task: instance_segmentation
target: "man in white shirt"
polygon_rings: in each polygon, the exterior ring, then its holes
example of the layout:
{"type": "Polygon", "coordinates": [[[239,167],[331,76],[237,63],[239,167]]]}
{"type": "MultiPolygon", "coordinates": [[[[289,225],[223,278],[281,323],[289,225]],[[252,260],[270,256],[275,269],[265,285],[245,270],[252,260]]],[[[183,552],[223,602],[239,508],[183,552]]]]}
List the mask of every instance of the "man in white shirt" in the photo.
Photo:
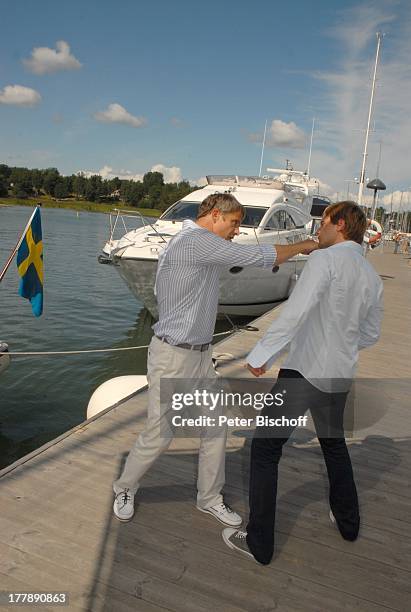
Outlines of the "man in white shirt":
{"type": "MultiPolygon", "coordinates": [[[[360,519],[357,494],[351,463],[344,437],[343,417],[346,398],[356,369],[359,349],[373,345],[379,338],[382,315],[382,282],[372,266],[362,255],[362,245],[366,224],[366,216],[355,203],[346,201],[330,205],[324,212],[318,235],[320,249],[311,255],[292,294],[264,336],[248,356],[248,369],[257,377],[263,374],[287,347],[290,353],[279,372],[278,379],[272,393],[285,393],[282,409],[266,406],[261,413],[267,417],[286,415],[290,420],[302,415],[310,409],[326,464],[330,487],[329,499],[331,520],[336,523],[343,538],[352,541],[358,537],[360,519]]],[[[225,529],[222,536],[226,544],[263,564],[270,563],[274,549],[274,533],[278,469],[283,447],[293,432],[294,427],[273,428],[266,427],[257,429],[252,443],[251,454],[249,499],[250,507],[249,521],[246,532],[232,529],[225,529]]]]}
{"type": "MultiPolygon", "coordinates": [[[[120,478],[113,483],[115,516],[122,521],[129,521],[134,513],[134,497],[143,476],[156,459],[170,444],[172,437],[169,424],[172,406],[160,402],[160,383],[162,378],[204,379],[216,377],[212,362],[212,341],[218,305],[219,277],[222,270],[236,265],[272,268],[301,252],[308,253],[319,247],[314,241],[308,240],[290,245],[260,245],[252,246],[230,243],[237,234],[244,215],[243,207],[232,194],[211,194],[200,204],[197,221],[185,220],[182,229],[169,243],[159,261],[156,279],[156,293],[160,320],[153,326],[154,334],[148,351],[147,376],[149,386],[147,423],[130,452],[120,478]]],[[[226,525],[239,526],[243,519],[224,502],[221,492],[225,479],[225,431],[220,431],[218,435],[205,435],[201,437],[199,453],[197,508],[209,514],[226,525]]]]}

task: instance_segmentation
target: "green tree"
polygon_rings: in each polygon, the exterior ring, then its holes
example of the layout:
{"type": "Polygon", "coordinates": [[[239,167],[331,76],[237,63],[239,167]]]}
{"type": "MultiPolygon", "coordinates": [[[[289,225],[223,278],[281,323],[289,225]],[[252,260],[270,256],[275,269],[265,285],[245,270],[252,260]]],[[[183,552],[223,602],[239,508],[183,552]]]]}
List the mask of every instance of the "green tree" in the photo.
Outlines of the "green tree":
{"type": "Polygon", "coordinates": [[[43,188],[46,194],[49,195],[54,196],[55,187],[58,182],[60,178],[59,171],[55,168],[50,168],[45,171],[43,184],[43,188]]]}
{"type": "Polygon", "coordinates": [[[11,171],[9,179],[12,186],[12,192],[14,196],[24,199],[33,195],[33,189],[31,175],[30,171],[26,168],[14,167],[11,171]]]}
{"type": "Polygon", "coordinates": [[[82,172],[77,174],[72,176],[72,191],[76,197],[80,198],[85,196],[86,187],[87,183],[87,179],[82,172]]]}
{"type": "Polygon", "coordinates": [[[108,183],[110,187],[110,193],[112,193],[115,191],[120,189],[121,187],[122,182],[121,181],[118,177],[115,177],[109,181],[108,182],[108,183]]]}
{"type": "Polygon", "coordinates": [[[31,174],[33,189],[36,196],[40,194],[40,193],[43,188],[44,179],[45,175],[45,171],[43,170],[37,169],[33,169],[32,171],[31,169],[31,174]]]}
{"type": "Polygon", "coordinates": [[[70,194],[68,182],[64,179],[67,177],[61,177],[55,185],[54,190],[54,196],[58,199],[63,199],[69,197],[70,194]]]}
{"type": "Polygon", "coordinates": [[[0,197],[7,197],[8,195],[8,180],[4,178],[4,177],[0,175],[0,197]]]}
{"type": "Polygon", "coordinates": [[[12,170],[11,169],[8,165],[4,164],[0,164],[0,177],[1,177],[5,179],[9,179],[10,175],[12,170]]]}
{"type": "Polygon", "coordinates": [[[164,178],[162,173],[158,172],[149,172],[144,175],[143,179],[143,183],[146,193],[148,193],[150,189],[150,188],[155,186],[160,187],[164,185],[164,178]]]}
{"type": "Polygon", "coordinates": [[[124,201],[129,204],[133,206],[142,206],[141,202],[144,196],[144,188],[143,184],[139,181],[123,181],[121,187],[121,196],[124,201]]]}
{"type": "Polygon", "coordinates": [[[97,191],[95,186],[89,179],[85,187],[85,191],[84,195],[87,200],[92,202],[96,200],[97,198],[97,191]]]}

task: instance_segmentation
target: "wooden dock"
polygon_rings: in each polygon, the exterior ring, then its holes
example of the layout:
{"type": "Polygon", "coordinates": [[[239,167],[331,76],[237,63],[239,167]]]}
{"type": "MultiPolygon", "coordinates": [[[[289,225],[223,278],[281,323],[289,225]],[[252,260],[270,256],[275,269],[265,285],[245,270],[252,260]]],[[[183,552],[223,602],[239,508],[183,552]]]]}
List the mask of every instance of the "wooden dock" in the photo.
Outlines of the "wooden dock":
{"type": "MultiPolygon", "coordinates": [[[[362,353],[358,377],[351,402],[350,449],[360,497],[362,520],[360,538],[354,543],[343,541],[328,518],[326,473],[317,441],[309,426],[287,445],[281,462],[275,556],[270,566],[259,566],[230,551],[221,540],[221,524],[195,509],[196,444],[189,440],[177,439],[146,476],[136,498],[137,508],[133,521],[123,524],[112,516],[112,482],[143,423],[146,396],[144,392],[90,422],[86,422],[0,472],[0,590],[15,592],[69,592],[70,602],[68,609],[50,605],[38,608],[101,611],[243,612],[300,611],[307,612],[411,610],[411,430],[410,407],[411,322],[411,260],[401,255],[371,253],[370,258],[385,282],[385,314],[382,337],[378,345],[362,353]]],[[[250,437],[231,436],[228,446],[225,500],[246,518],[250,437]]],[[[260,330],[239,332],[220,343],[214,351],[233,355],[219,370],[225,375],[245,377],[244,358],[279,311],[274,310],[253,322],[260,330]]],[[[11,611],[18,606],[0,606],[11,611]]]]}

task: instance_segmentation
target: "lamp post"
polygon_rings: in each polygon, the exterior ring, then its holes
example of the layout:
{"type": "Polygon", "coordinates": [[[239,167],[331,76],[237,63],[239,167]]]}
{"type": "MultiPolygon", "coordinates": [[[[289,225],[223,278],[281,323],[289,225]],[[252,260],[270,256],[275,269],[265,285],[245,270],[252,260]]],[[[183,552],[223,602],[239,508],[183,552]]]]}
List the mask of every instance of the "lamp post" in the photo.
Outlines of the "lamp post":
{"type": "Polygon", "coordinates": [[[373,196],[373,202],[371,212],[371,220],[373,220],[375,215],[377,199],[377,195],[378,191],[386,189],[386,185],[378,178],[376,178],[371,181],[367,183],[367,188],[368,188],[374,191],[373,196]]]}
{"type": "MultiPolygon", "coordinates": [[[[377,199],[377,194],[379,190],[385,190],[386,186],[378,177],[367,183],[367,188],[373,190],[373,202],[371,210],[371,223],[373,219],[374,219],[375,215],[377,199]]],[[[370,246],[367,242],[365,250],[365,255],[367,255],[370,246]]]]}

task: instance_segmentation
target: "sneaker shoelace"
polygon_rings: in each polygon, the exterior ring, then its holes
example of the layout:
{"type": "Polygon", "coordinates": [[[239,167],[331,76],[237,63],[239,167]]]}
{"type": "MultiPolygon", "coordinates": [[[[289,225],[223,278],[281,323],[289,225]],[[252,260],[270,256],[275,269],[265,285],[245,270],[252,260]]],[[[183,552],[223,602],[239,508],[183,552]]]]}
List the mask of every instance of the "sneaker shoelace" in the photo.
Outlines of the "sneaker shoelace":
{"type": "Polygon", "coordinates": [[[245,541],[247,536],[247,532],[241,531],[237,531],[234,537],[240,540],[245,541]]]}
{"type": "Polygon", "coordinates": [[[127,502],[131,500],[131,497],[128,492],[129,490],[128,488],[118,494],[123,505],[122,507],[126,506],[127,502]]]}
{"type": "Polygon", "coordinates": [[[222,513],[226,512],[231,513],[233,513],[233,511],[228,505],[223,502],[222,501],[219,505],[218,510],[222,513]]]}

